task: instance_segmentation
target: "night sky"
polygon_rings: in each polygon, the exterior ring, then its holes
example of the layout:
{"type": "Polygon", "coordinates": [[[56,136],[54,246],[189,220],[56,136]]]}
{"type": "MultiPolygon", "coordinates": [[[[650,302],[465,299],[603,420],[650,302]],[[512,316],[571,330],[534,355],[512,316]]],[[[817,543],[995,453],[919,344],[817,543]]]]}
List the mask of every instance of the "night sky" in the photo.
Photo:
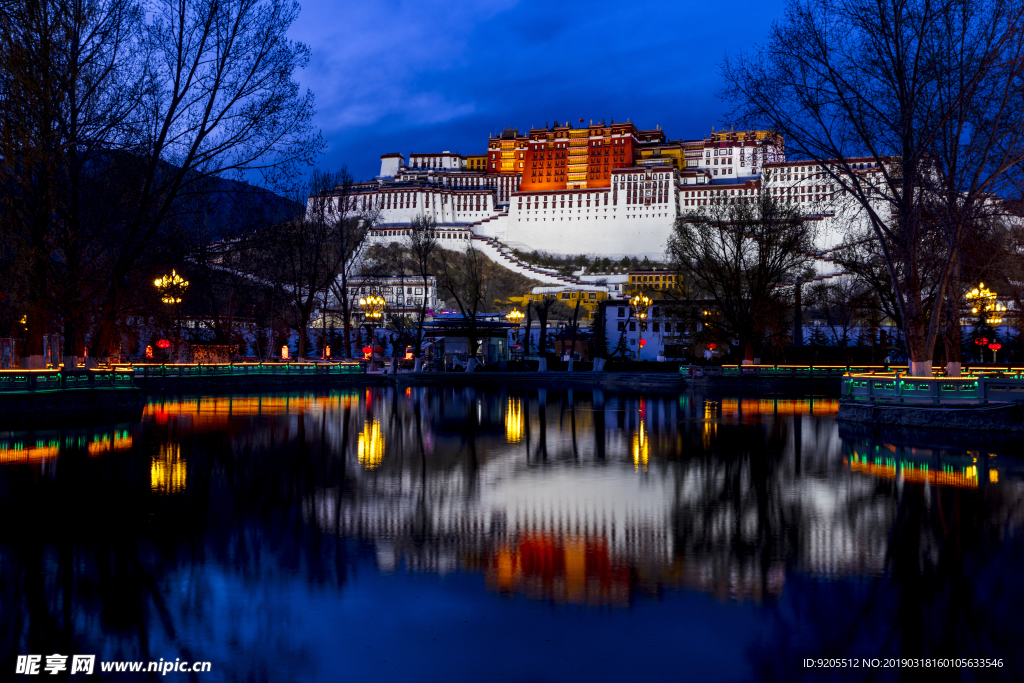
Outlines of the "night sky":
{"type": "Polygon", "coordinates": [[[619,0],[615,2],[561,3],[537,0],[435,0],[348,2],[302,0],[302,11],[290,34],[312,48],[310,64],[297,78],[316,94],[317,123],[328,145],[318,165],[331,170],[346,164],[357,179],[368,179],[379,173],[379,155],[388,152],[433,152],[484,153],[489,134],[517,125],[520,131],[555,121],[630,120],[645,129],[661,124],[670,139],[699,138],[724,123],[719,67],[725,54],[748,50],[764,40],[772,23],[783,17],[783,0],[702,3],[619,0]]]}

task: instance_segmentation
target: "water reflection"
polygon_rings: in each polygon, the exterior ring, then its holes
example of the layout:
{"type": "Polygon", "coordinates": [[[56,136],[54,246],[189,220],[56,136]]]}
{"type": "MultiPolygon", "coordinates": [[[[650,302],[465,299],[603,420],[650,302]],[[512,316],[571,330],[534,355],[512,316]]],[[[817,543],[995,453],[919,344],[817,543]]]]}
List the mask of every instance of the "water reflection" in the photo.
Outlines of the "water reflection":
{"type": "Polygon", "coordinates": [[[181,456],[179,443],[161,443],[159,447],[159,454],[153,457],[150,470],[151,490],[156,493],[167,494],[178,493],[185,489],[187,474],[186,466],[181,456]]]}
{"type": "Polygon", "coordinates": [[[368,418],[364,424],[363,430],[358,437],[357,460],[366,469],[373,469],[379,466],[384,456],[384,438],[380,428],[380,421],[375,418],[368,418]]]}
{"type": "MultiPolygon", "coordinates": [[[[309,614],[347,613],[357,593],[368,611],[351,618],[374,624],[399,605],[364,593],[367,563],[393,590],[415,577],[476,577],[461,599],[512,616],[520,599],[645,613],[641,605],[656,604],[671,619],[680,616],[679,597],[694,591],[717,600],[702,619],[737,620],[735,609],[755,610],[758,627],[734,636],[743,678],[797,679],[802,657],[831,655],[998,656],[1008,661],[1000,675],[1022,671],[1014,644],[1024,633],[1006,608],[1024,595],[1015,576],[1024,568],[1024,475],[1015,438],[937,439],[936,435],[836,427],[837,401],[824,399],[748,399],[460,388],[365,389],[324,393],[298,392],[245,396],[165,396],[148,402],[140,422],[92,429],[0,434],[0,515],[20,523],[0,526],[0,590],[4,611],[3,655],[65,651],[215,660],[223,678],[333,679],[324,668],[345,631],[309,614]]],[[[594,652],[631,661],[624,645],[602,643],[594,652]]]]}

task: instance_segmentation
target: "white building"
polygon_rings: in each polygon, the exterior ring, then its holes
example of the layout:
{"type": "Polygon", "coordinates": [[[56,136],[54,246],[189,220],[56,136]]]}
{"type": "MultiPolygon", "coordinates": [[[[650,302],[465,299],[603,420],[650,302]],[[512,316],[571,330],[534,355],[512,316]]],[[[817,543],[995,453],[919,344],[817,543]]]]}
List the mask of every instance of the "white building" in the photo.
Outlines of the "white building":
{"type": "MultiPolygon", "coordinates": [[[[680,214],[711,203],[751,201],[763,190],[799,206],[809,220],[817,222],[816,270],[823,278],[837,272],[829,256],[863,218],[858,202],[840,192],[824,170],[809,162],[785,161],[781,147],[745,134],[719,134],[700,141],[666,143],[660,130],[635,133],[629,140],[618,133],[603,141],[597,136],[583,139],[588,156],[580,156],[572,139],[563,146],[558,140],[542,144],[524,138],[492,139],[491,171],[469,170],[466,159],[487,164],[486,156],[464,157],[451,152],[410,154],[408,165],[401,153],[382,154],[380,175],[372,182],[355,184],[350,191],[348,208],[375,216],[371,239],[380,243],[407,240],[412,222],[416,217],[434,220],[442,247],[461,250],[475,238],[490,245],[487,256],[509,267],[510,249],[619,259],[624,256],[664,260],[667,241],[680,214]],[[596,164],[619,158],[629,161],[610,165],[600,181],[580,181],[579,167],[601,170],[596,164]],[[539,182],[551,172],[565,174],[562,184],[539,182]],[[626,145],[630,142],[633,156],[616,157],[626,145]],[[558,189],[524,191],[521,187],[554,187],[558,189]],[[607,145],[608,160],[601,156],[603,145],[607,145]],[[538,175],[524,181],[530,171],[538,175]]],[[[855,170],[866,182],[881,182],[879,170],[870,159],[852,161],[855,170]]]]}

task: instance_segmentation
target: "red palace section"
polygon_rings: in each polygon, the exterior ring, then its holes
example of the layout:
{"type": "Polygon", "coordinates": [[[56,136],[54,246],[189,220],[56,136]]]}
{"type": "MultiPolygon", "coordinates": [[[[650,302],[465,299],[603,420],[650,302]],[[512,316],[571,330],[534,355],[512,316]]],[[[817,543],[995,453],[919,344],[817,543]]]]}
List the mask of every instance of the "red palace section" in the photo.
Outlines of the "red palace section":
{"type": "Polygon", "coordinates": [[[532,129],[524,136],[513,130],[507,130],[500,135],[489,139],[486,174],[491,175],[519,175],[522,179],[518,190],[523,192],[554,190],[603,188],[611,186],[611,170],[634,166],[637,147],[640,143],[653,144],[665,143],[663,130],[641,131],[630,123],[593,124],[587,127],[574,128],[567,122],[565,126],[557,125],[544,129],[532,129]]]}

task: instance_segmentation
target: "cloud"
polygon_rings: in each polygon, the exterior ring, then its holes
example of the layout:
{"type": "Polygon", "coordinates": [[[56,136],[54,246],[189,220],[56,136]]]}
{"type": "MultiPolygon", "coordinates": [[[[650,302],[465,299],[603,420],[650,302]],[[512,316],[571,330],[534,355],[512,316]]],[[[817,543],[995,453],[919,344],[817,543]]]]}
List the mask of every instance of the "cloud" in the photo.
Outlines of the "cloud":
{"type": "Polygon", "coordinates": [[[336,166],[346,160],[358,178],[377,173],[381,152],[446,149],[483,152],[488,134],[510,125],[522,128],[555,120],[630,119],[642,126],[662,125],[671,137],[699,137],[721,122],[722,110],[715,95],[720,88],[717,65],[726,50],[737,52],[762,39],[771,20],[782,15],[782,2],[736,1],[724,15],[721,6],[634,0],[628,3],[596,1],[585,5],[557,5],[544,0],[384,2],[344,3],[308,0],[290,34],[312,47],[311,62],[298,78],[317,95],[318,123],[330,145],[323,165],[336,166]]]}

